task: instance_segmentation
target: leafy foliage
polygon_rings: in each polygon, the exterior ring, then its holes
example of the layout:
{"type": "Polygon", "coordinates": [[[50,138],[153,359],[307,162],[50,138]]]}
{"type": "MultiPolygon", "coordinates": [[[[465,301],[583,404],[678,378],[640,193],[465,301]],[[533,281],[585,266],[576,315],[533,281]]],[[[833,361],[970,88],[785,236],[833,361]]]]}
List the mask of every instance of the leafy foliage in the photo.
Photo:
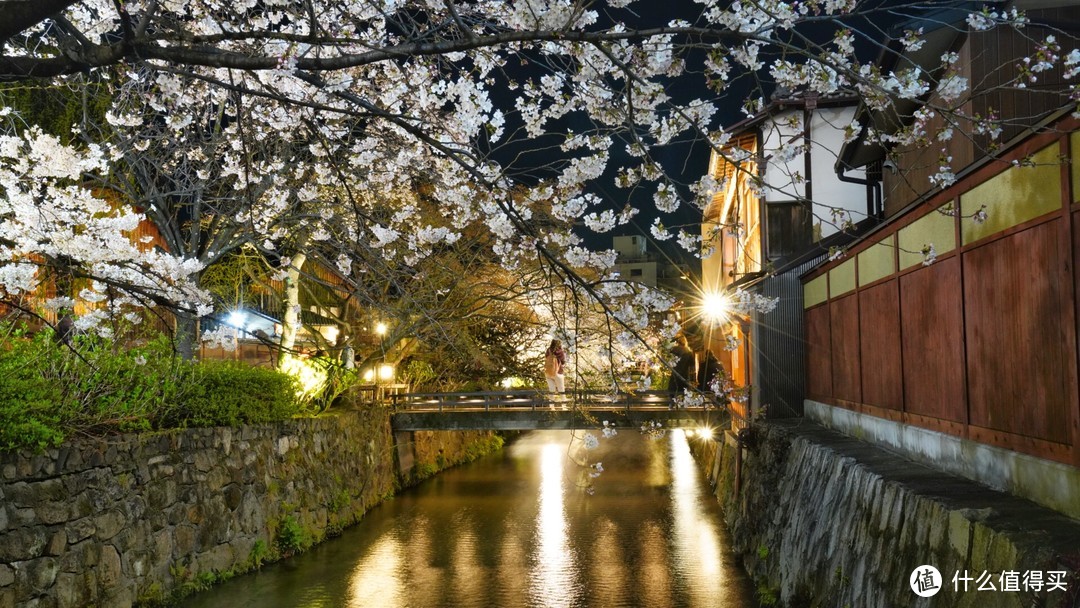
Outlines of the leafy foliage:
{"type": "Polygon", "coordinates": [[[43,448],[59,442],[64,435],[56,428],[60,419],[61,391],[57,385],[45,381],[33,366],[34,354],[30,344],[19,340],[0,356],[0,449],[9,450],[21,447],[43,448]]]}
{"type": "Polygon", "coordinates": [[[292,378],[277,371],[221,362],[191,363],[177,357],[165,335],[127,345],[97,337],[78,336],[68,345],[62,344],[49,329],[31,335],[10,325],[0,327],[0,420],[0,451],[27,448],[39,450],[58,444],[68,436],[198,426],[233,425],[285,419],[298,414],[302,405],[292,378]]]}
{"type": "Polygon", "coordinates": [[[196,426],[237,426],[243,424],[267,422],[289,418],[298,413],[301,405],[297,393],[296,381],[291,377],[271,369],[253,367],[232,362],[213,361],[200,364],[192,375],[192,385],[185,396],[175,406],[169,407],[161,423],[167,427],[196,426]]]}
{"type": "Polygon", "coordinates": [[[277,546],[282,555],[287,557],[302,552],[312,545],[312,537],[297,520],[292,515],[288,515],[281,521],[277,537],[277,546]]]}

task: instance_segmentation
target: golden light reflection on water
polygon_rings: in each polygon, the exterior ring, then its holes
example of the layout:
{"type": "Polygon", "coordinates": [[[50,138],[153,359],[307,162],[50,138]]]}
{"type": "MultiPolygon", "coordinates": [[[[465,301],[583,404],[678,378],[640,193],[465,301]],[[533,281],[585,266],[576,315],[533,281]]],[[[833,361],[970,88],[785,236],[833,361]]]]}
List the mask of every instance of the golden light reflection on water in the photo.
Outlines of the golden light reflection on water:
{"type": "Polygon", "coordinates": [[[495,577],[498,583],[501,597],[507,598],[506,605],[527,596],[530,577],[530,569],[527,551],[518,533],[519,529],[516,520],[506,519],[504,526],[498,558],[499,564],[495,577]]]}
{"type": "Polygon", "coordinates": [[[695,605],[718,605],[723,596],[722,587],[717,583],[723,576],[721,559],[722,551],[715,522],[702,517],[702,494],[701,481],[684,433],[680,430],[671,433],[672,506],[674,523],[674,556],[676,568],[687,577],[707,584],[693,584],[687,586],[695,605]]]}
{"type": "Polygon", "coordinates": [[[671,604],[672,583],[668,561],[669,557],[665,532],[657,521],[651,521],[642,527],[637,536],[640,549],[639,564],[637,574],[639,590],[644,605],[657,608],[662,608],[671,604]]]}
{"type": "Polygon", "coordinates": [[[620,543],[621,529],[609,518],[605,517],[596,525],[595,536],[590,555],[589,564],[593,581],[593,590],[589,597],[593,604],[600,606],[623,606],[629,603],[629,595],[634,591],[622,583],[632,574],[628,571],[625,554],[620,543]]]}
{"type": "Polygon", "coordinates": [[[378,598],[379,605],[404,605],[405,595],[401,587],[404,564],[402,544],[394,537],[387,535],[378,539],[371,549],[357,564],[352,573],[350,580],[349,599],[348,606],[358,608],[372,605],[372,598],[378,598]]]}
{"type": "Polygon", "coordinates": [[[570,547],[564,501],[565,446],[549,442],[541,448],[540,469],[539,506],[536,526],[537,546],[535,554],[535,563],[529,592],[534,605],[551,606],[569,606],[580,605],[580,598],[576,597],[574,579],[577,567],[570,547]]]}
{"type": "MultiPolygon", "coordinates": [[[[429,518],[420,516],[415,519],[406,536],[402,536],[403,546],[407,550],[403,571],[399,573],[398,585],[402,588],[401,593],[413,594],[415,589],[424,597],[436,597],[443,584],[443,571],[433,565],[435,551],[433,525],[429,518]]],[[[368,606],[372,605],[371,598],[367,598],[368,606]]]]}
{"type": "Polygon", "coordinates": [[[673,431],[662,441],[653,441],[628,433],[603,442],[590,457],[604,462],[606,472],[595,480],[596,495],[586,495],[575,481],[583,470],[567,458],[568,433],[531,433],[508,447],[504,460],[493,459],[443,473],[438,484],[424,485],[374,510],[341,538],[300,557],[287,567],[272,567],[247,584],[242,577],[225,585],[238,591],[214,590],[215,600],[196,605],[206,608],[233,606],[240,608],[385,608],[520,606],[532,608],[574,606],[612,608],[733,608],[750,605],[751,594],[727,555],[719,513],[681,432],[673,431]]]}
{"type": "Polygon", "coordinates": [[[486,575],[479,553],[475,531],[471,519],[466,514],[456,513],[451,522],[456,534],[456,540],[451,557],[451,581],[454,597],[461,599],[460,606],[485,606],[486,575]]]}

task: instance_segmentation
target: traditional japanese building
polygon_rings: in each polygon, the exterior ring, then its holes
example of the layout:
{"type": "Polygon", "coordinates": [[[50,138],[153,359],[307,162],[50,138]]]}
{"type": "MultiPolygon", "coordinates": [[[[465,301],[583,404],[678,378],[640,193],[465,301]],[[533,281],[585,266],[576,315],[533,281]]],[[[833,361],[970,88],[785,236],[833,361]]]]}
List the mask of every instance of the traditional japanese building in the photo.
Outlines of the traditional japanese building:
{"type": "Polygon", "coordinates": [[[705,347],[718,357],[737,387],[752,386],[749,403],[734,406],[747,415],[748,407],[775,417],[801,414],[804,388],[801,289],[798,276],[827,257],[830,247],[850,241],[858,227],[880,212],[874,197],[865,195],[872,184],[861,169],[845,176],[834,169],[836,157],[855,114],[856,100],[850,97],[820,98],[815,95],[785,95],[774,100],[765,111],[725,130],[731,137],[728,148],[711,156],[709,173],[720,185],[706,211],[701,233],[706,254],[702,261],[702,289],[706,303],[721,297],[730,298],[738,289],[778,299],[778,308],[767,314],[732,315],[729,307],[719,319],[705,304],[703,322],[705,347]]]}
{"type": "MultiPolygon", "coordinates": [[[[884,146],[854,140],[841,149],[838,165],[842,170],[882,166],[883,223],[835,259],[820,265],[802,276],[806,331],[806,416],[830,427],[880,444],[911,457],[1080,518],[1080,397],[1077,354],[1080,269],[1080,123],[1074,115],[1077,106],[1064,95],[1061,67],[1042,72],[1027,92],[1009,85],[1016,77],[1016,63],[1039,52],[1040,41],[1053,34],[1067,47],[1076,48],[1077,38],[1064,39],[1080,25],[1076,9],[1055,8],[1028,12],[1032,24],[1020,31],[1001,28],[979,33],[952,26],[926,29],[926,44],[917,56],[894,54],[897,62],[932,65],[946,49],[959,54],[954,74],[986,91],[957,101],[967,116],[996,120],[953,125],[940,113],[920,127],[945,146],[884,146]],[[955,132],[951,140],[938,136],[949,129],[955,132]]],[[[863,106],[857,116],[865,131],[900,132],[912,123],[896,120],[916,107],[876,110],[863,106]]],[[[923,102],[929,107],[950,105],[936,92],[923,102]]]]}

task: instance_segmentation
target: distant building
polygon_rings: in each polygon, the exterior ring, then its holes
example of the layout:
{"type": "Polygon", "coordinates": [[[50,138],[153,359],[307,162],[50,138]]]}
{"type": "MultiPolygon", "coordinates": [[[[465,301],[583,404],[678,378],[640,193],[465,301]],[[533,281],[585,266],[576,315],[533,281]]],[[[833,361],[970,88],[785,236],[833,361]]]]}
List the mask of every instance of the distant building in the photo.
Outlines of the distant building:
{"type": "Polygon", "coordinates": [[[647,252],[647,242],[645,236],[636,235],[632,236],[617,236],[613,238],[613,247],[617,254],[616,266],[621,278],[653,287],[657,286],[658,264],[656,257],[647,252]]]}
{"type": "Polygon", "coordinates": [[[613,237],[613,248],[617,253],[616,268],[621,278],[651,287],[662,289],[677,297],[683,297],[690,286],[688,265],[676,262],[660,254],[650,252],[647,245],[648,239],[641,235],[613,237]]]}

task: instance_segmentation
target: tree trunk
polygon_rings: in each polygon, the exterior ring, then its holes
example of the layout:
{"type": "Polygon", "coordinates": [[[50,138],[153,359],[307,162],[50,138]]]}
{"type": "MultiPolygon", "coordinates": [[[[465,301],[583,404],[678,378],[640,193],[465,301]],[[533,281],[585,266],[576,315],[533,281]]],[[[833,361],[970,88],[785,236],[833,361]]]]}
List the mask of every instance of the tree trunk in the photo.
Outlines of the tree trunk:
{"type": "Polygon", "coordinates": [[[199,344],[199,319],[193,314],[189,312],[179,310],[175,313],[176,319],[176,327],[175,338],[177,351],[183,360],[190,361],[194,359],[197,348],[199,344]]]}
{"type": "Polygon", "coordinates": [[[0,40],[5,40],[29,28],[77,3],[79,0],[9,0],[0,7],[0,40]]]}
{"type": "Polygon", "coordinates": [[[300,289],[300,275],[302,267],[307,258],[305,253],[297,253],[292,257],[285,280],[285,294],[283,306],[282,323],[278,363],[279,367],[285,361],[286,357],[291,356],[301,324],[299,299],[300,289]]]}

